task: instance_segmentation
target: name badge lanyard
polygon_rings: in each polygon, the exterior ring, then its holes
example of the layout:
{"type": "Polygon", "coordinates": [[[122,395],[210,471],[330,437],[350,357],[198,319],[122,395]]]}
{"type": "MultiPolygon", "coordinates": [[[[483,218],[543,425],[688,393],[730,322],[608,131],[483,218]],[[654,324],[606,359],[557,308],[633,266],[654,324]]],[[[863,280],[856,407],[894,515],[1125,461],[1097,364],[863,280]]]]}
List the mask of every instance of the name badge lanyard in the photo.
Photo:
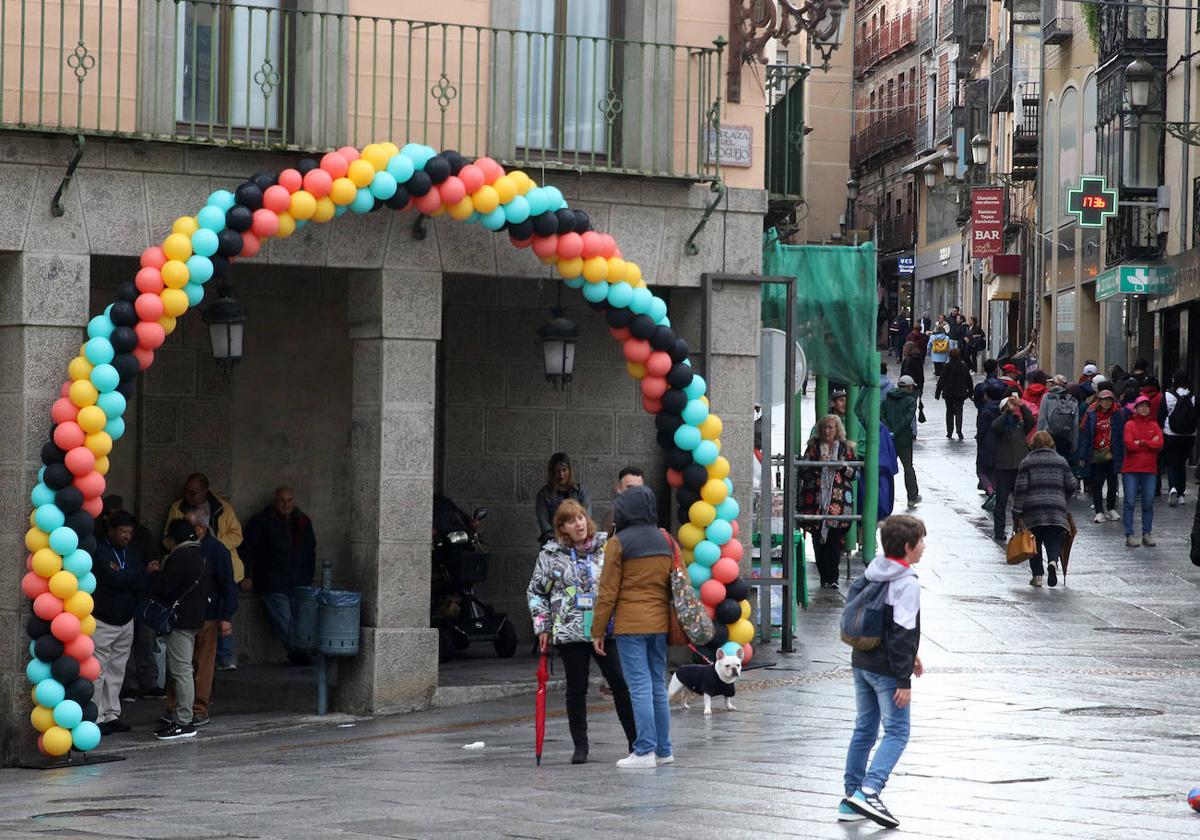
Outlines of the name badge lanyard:
{"type": "Polygon", "coordinates": [[[590,554],[584,557],[582,561],[579,558],[575,548],[571,548],[571,554],[581,586],[588,593],[592,593],[593,581],[590,560],[590,554]]]}

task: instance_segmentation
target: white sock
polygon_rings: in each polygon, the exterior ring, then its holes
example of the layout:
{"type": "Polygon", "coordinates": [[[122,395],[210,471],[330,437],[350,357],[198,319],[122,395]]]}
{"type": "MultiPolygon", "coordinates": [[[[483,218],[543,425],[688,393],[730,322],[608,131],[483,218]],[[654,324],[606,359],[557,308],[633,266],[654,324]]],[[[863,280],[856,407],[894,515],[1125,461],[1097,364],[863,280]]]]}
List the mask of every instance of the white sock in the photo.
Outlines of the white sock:
{"type": "Polygon", "coordinates": [[[860,787],[860,790],[866,795],[873,795],[878,794],[876,790],[864,787],[860,787]]]}

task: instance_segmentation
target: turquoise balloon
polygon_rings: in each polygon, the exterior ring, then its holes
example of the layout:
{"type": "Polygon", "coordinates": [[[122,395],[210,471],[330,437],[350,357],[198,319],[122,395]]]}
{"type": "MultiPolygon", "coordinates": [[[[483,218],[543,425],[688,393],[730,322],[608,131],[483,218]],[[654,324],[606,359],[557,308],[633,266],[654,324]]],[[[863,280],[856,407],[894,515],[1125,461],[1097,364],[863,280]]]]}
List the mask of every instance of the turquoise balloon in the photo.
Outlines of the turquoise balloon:
{"type": "Polygon", "coordinates": [[[370,212],[374,207],[375,198],[368,188],[359,188],[358,192],[349,206],[352,211],[358,214],[364,214],[370,212]]]}
{"type": "MultiPolygon", "coordinates": [[[[225,228],[226,213],[222,208],[209,204],[202,208],[197,214],[197,221],[201,229],[206,230],[214,236],[225,228]]],[[[193,242],[195,238],[195,234],[193,234],[193,242]]]]}
{"type": "Polygon", "coordinates": [[[653,295],[648,288],[642,287],[634,290],[629,307],[635,314],[647,314],[652,301],[653,295]]]}
{"type": "Polygon", "coordinates": [[[41,482],[43,481],[46,468],[43,464],[43,466],[39,467],[37,474],[38,481],[41,482]]]}
{"type": "Polygon", "coordinates": [[[633,295],[634,290],[632,286],[626,282],[622,281],[609,285],[607,297],[610,306],[621,309],[628,307],[633,295]]]}
{"type": "Polygon", "coordinates": [[[82,722],[83,711],[78,702],[68,699],[64,699],[53,708],[53,718],[56,724],[67,729],[72,729],[82,722]]]}
{"type": "Polygon", "coordinates": [[[215,206],[223,213],[233,207],[236,202],[235,196],[231,192],[222,189],[213,192],[208,198],[206,204],[215,206]]]}
{"type": "Polygon", "coordinates": [[[309,220],[296,220],[295,224],[297,229],[303,228],[308,224],[309,220]]]}
{"type": "Polygon", "coordinates": [[[734,492],[734,488],[732,480],[727,477],[723,480],[729,493],[731,494],[734,492]]]}
{"type": "Polygon", "coordinates": [[[683,389],[686,395],[691,399],[696,399],[706,394],[706,383],[702,376],[695,374],[690,384],[683,389]]]}
{"type": "Polygon", "coordinates": [[[661,319],[658,320],[657,324],[664,326],[671,326],[671,321],[668,316],[664,315],[661,319]]]}
{"type": "Polygon", "coordinates": [[[710,540],[705,539],[696,544],[694,551],[694,555],[695,563],[699,563],[707,567],[712,567],[721,557],[719,546],[710,540]]]}
{"type": "Polygon", "coordinates": [[[125,435],[126,427],[125,421],[120,417],[116,417],[109,420],[106,424],[104,430],[110,437],[114,441],[118,440],[125,435]]]}
{"type": "Polygon", "coordinates": [[[478,223],[480,216],[478,212],[473,210],[471,214],[465,221],[466,223],[471,224],[478,223]]]}
{"type": "Polygon", "coordinates": [[[194,307],[199,305],[203,300],[205,293],[205,287],[197,283],[190,282],[185,285],[183,290],[187,296],[189,307],[194,307]]]}
{"type": "Polygon", "coordinates": [[[336,205],[334,213],[335,218],[346,214],[349,210],[348,205],[336,205]]]}
{"type": "Polygon", "coordinates": [[[735,642],[730,641],[723,644],[720,649],[724,652],[726,656],[732,656],[736,657],[742,650],[742,646],[735,642]]]}
{"type": "Polygon", "coordinates": [[[556,187],[548,185],[542,187],[543,193],[546,197],[548,211],[555,211],[566,206],[566,202],[562,195],[561,191],[556,187]]]}
{"type": "Polygon", "coordinates": [[[75,748],[81,751],[89,751],[98,746],[101,740],[101,733],[97,725],[90,721],[82,721],[71,730],[72,743],[75,748]]]}
{"type": "Polygon", "coordinates": [[[575,289],[579,289],[586,285],[586,280],[581,276],[573,278],[564,278],[563,282],[568,288],[575,289]]]}
{"type": "Polygon", "coordinates": [[[88,361],[94,365],[105,364],[112,362],[115,356],[114,348],[108,339],[103,337],[95,337],[86,342],[84,346],[84,354],[88,361]]]}
{"type": "Polygon", "coordinates": [[[692,450],[692,456],[696,463],[706,466],[714,462],[720,453],[715,443],[709,440],[703,440],[692,450]]]}
{"type": "Polygon", "coordinates": [[[709,409],[707,405],[699,400],[693,399],[686,404],[681,414],[682,419],[687,423],[691,425],[698,426],[706,420],[709,415],[709,409]]]}
{"type": "Polygon", "coordinates": [[[425,165],[436,153],[433,149],[428,146],[420,144],[411,143],[404,146],[401,150],[401,154],[406,155],[411,161],[416,169],[422,169],[425,165]]]}
{"type": "Polygon", "coordinates": [[[736,499],[731,496],[727,496],[726,499],[716,506],[717,515],[720,519],[731,522],[737,518],[740,512],[740,507],[736,499]]]}
{"type": "Polygon", "coordinates": [[[397,191],[398,187],[397,179],[387,171],[376,172],[370,185],[369,189],[374,198],[381,200],[386,200],[392,198],[397,191]]]}
{"type": "Polygon", "coordinates": [[[657,325],[666,316],[667,312],[667,305],[665,301],[656,296],[652,296],[650,307],[646,313],[657,325]]]}
{"type": "Polygon", "coordinates": [[[386,171],[393,177],[398,184],[406,183],[411,177],[415,170],[412,160],[407,156],[403,154],[398,154],[391,157],[386,167],[386,171]]]}
{"type": "Polygon", "coordinates": [[[194,254],[185,262],[189,272],[189,282],[199,284],[203,284],[207,282],[212,278],[214,271],[213,265],[211,259],[207,256],[194,254]]]}
{"type": "MultiPolygon", "coordinates": [[[[64,526],[57,528],[50,532],[49,537],[49,545],[52,550],[61,556],[65,556],[77,550],[79,546],[78,536],[74,530],[64,526]]],[[[49,706],[54,704],[44,704],[49,706]]]]}
{"type": "Polygon", "coordinates": [[[25,673],[30,682],[34,685],[38,685],[44,681],[51,679],[51,664],[34,658],[27,664],[25,673]]]}
{"type": "Polygon", "coordinates": [[[90,554],[81,548],[76,550],[63,557],[63,568],[80,579],[91,572],[92,564],[92,560],[90,554]]]}
{"type": "MultiPolygon", "coordinates": [[[[191,235],[192,250],[195,254],[205,257],[209,257],[217,253],[219,243],[217,231],[203,225],[191,235]]],[[[224,217],[222,213],[222,226],[224,223],[224,217]]],[[[207,207],[203,210],[211,209],[207,207]]]]}
{"type": "Polygon", "coordinates": [[[89,594],[94,593],[97,583],[95,576],[90,571],[79,578],[77,583],[78,589],[89,594]]]}
{"type": "Polygon", "coordinates": [[[732,527],[728,521],[721,519],[715,519],[705,530],[707,540],[718,546],[726,545],[732,538],[732,527]]]}
{"type": "Polygon", "coordinates": [[[94,366],[90,374],[90,380],[100,393],[105,393],[114,392],[120,383],[120,377],[115,367],[110,364],[102,364],[94,366]]]}
{"type": "Polygon", "coordinates": [[[536,216],[540,215],[548,210],[549,199],[544,189],[540,187],[532,187],[524,197],[529,206],[530,216],[536,216]]]}
{"type": "Polygon", "coordinates": [[[35,657],[35,642],[31,641],[28,648],[30,657],[35,657]]]}
{"type": "Polygon", "coordinates": [[[87,329],[87,335],[91,338],[109,338],[116,327],[106,313],[94,317],[88,322],[87,329]]]}
{"type": "Polygon", "coordinates": [[[48,678],[40,681],[36,684],[35,695],[38,704],[52,709],[65,699],[65,690],[63,685],[52,678],[48,678]]]}
{"type": "Polygon", "coordinates": [[[591,303],[599,303],[606,300],[608,291],[607,284],[602,282],[596,283],[586,283],[583,288],[583,295],[586,300],[591,303]]]}
{"type": "Polygon", "coordinates": [[[65,524],[65,514],[55,505],[51,503],[39,506],[34,512],[35,523],[42,531],[49,533],[61,527],[65,524]]]}
{"type": "Polygon", "coordinates": [[[687,573],[694,586],[698,588],[705,582],[711,578],[711,569],[695,561],[687,566],[687,573]]]}
{"type": "Polygon", "coordinates": [[[31,502],[34,507],[39,507],[43,505],[50,505],[54,503],[55,499],[55,492],[43,483],[39,482],[33,489],[30,494],[31,502]]]}
{"type": "Polygon", "coordinates": [[[696,427],[685,424],[677,428],[673,437],[675,443],[679,448],[687,451],[691,451],[697,448],[702,441],[702,435],[696,427]]]}
{"type": "Polygon", "coordinates": [[[107,417],[111,419],[122,416],[127,406],[126,398],[119,392],[100,395],[96,403],[105,413],[107,417]]]}
{"type": "Polygon", "coordinates": [[[481,215],[480,220],[480,224],[486,229],[492,231],[499,231],[507,221],[503,207],[498,207],[489,213],[481,215]]]}
{"type": "Polygon", "coordinates": [[[531,214],[529,204],[525,197],[517,194],[508,204],[504,205],[504,211],[507,222],[514,224],[518,224],[528,219],[531,214]]]}

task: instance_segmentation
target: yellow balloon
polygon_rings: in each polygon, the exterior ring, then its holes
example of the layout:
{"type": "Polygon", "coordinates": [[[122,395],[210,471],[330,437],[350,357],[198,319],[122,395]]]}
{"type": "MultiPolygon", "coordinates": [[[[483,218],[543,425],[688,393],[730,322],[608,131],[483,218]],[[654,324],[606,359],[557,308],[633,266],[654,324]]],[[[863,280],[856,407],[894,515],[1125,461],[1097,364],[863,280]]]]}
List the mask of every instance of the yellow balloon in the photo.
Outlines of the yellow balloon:
{"type": "Polygon", "coordinates": [[[169,315],[163,315],[158,321],[159,325],[163,328],[165,334],[169,335],[176,329],[177,323],[176,317],[169,315]]]}
{"type": "Polygon", "coordinates": [[[102,476],[107,475],[107,473],[110,469],[110,462],[107,456],[97,457],[94,467],[95,471],[102,476]]]}
{"type": "Polygon", "coordinates": [[[706,406],[710,405],[708,396],[702,394],[699,398],[706,406]]]}
{"type": "Polygon", "coordinates": [[[36,510],[31,510],[29,515],[28,520],[30,526],[36,526],[36,510]]]}
{"type": "Polygon", "coordinates": [[[595,283],[602,282],[608,277],[608,262],[602,257],[597,256],[584,260],[582,271],[584,277],[588,282],[595,283]]]}
{"type": "Polygon", "coordinates": [[[724,501],[728,494],[728,488],[723,480],[715,479],[709,479],[701,488],[700,493],[703,500],[709,504],[714,506],[719,504],[724,501]]]}
{"type": "Polygon", "coordinates": [[[341,177],[334,180],[328,197],[333,201],[335,205],[341,206],[348,205],[354,200],[357,195],[357,188],[354,183],[347,177],[341,177]]]}
{"type": "Polygon", "coordinates": [[[561,276],[567,279],[572,279],[580,276],[583,270],[584,261],[579,257],[568,260],[560,259],[557,264],[558,269],[561,276]]]}
{"type": "Polygon", "coordinates": [[[184,216],[176,219],[172,226],[172,232],[190,237],[194,233],[198,230],[199,226],[198,221],[195,216],[184,216]]]}
{"type": "Polygon", "coordinates": [[[38,705],[31,711],[30,718],[31,724],[40,733],[44,733],[54,725],[53,713],[52,709],[38,705]]]}
{"type": "Polygon", "coordinates": [[[72,737],[70,731],[54,724],[42,734],[42,745],[46,753],[52,756],[59,756],[64,755],[72,748],[72,737]]]}
{"type": "Polygon", "coordinates": [[[486,214],[491,212],[499,206],[500,200],[496,189],[489,185],[484,185],[478,190],[471,197],[475,210],[481,214],[486,214]]]}
{"type": "Polygon", "coordinates": [[[391,142],[385,142],[380,144],[387,154],[389,159],[399,154],[400,150],[398,146],[391,142]]]}
{"type": "Polygon", "coordinates": [[[164,253],[169,260],[176,260],[185,261],[193,254],[191,243],[190,236],[179,233],[171,233],[164,241],[162,247],[164,253]]]}
{"type": "Polygon", "coordinates": [[[716,518],[716,511],[714,506],[705,500],[700,500],[693,503],[688,510],[689,519],[690,523],[700,528],[705,528],[713,522],[716,518]]]}
{"type": "Polygon", "coordinates": [[[52,594],[65,601],[73,596],[78,590],[78,579],[69,571],[63,570],[55,573],[49,578],[49,589],[52,594]]]}
{"type": "Polygon", "coordinates": [[[89,614],[80,619],[81,633],[88,636],[94,636],[96,628],[96,620],[94,616],[89,614]]]}
{"type": "Polygon", "coordinates": [[[186,313],[189,304],[187,296],[183,290],[177,289],[164,289],[160,294],[163,303],[164,311],[167,315],[177,318],[186,313]]]}
{"type": "MultiPolygon", "coordinates": [[[[292,194],[290,202],[289,211],[293,218],[299,220],[307,220],[313,217],[316,210],[316,199],[312,194],[304,190],[300,190],[292,194]]],[[[370,165],[363,163],[369,169],[370,165]]]]}
{"type": "Polygon", "coordinates": [[[88,406],[81,409],[78,414],[76,420],[85,433],[91,434],[102,431],[105,427],[108,421],[105,412],[97,406],[88,406]]]}
{"type": "Polygon", "coordinates": [[[94,602],[91,595],[82,591],[78,591],[69,598],[64,600],[64,610],[82,619],[83,617],[91,614],[94,606],[94,602]]]}
{"type": "Polygon", "coordinates": [[[460,221],[466,220],[474,211],[474,206],[471,197],[465,195],[461,200],[448,209],[448,214],[454,219],[460,221]]]}
{"type": "Polygon", "coordinates": [[[85,440],[85,445],[97,458],[106,456],[113,450],[113,441],[110,435],[103,430],[86,435],[85,440]]]}
{"type": "Polygon", "coordinates": [[[68,393],[71,401],[80,408],[95,404],[99,396],[99,392],[91,382],[87,380],[79,380],[72,383],[68,393]]]}
{"type": "Polygon", "coordinates": [[[747,600],[743,600],[738,603],[741,609],[741,619],[748,620],[751,613],[751,603],[747,600]]]}
{"type": "Polygon", "coordinates": [[[41,577],[49,579],[62,570],[63,564],[61,556],[48,547],[44,547],[34,552],[32,562],[32,570],[41,577]]]}
{"type": "Polygon", "coordinates": [[[643,288],[647,287],[647,283],[643,279],[639,279],[632,281],[627,281],[635,288],[643,288]]]}
{"type": "Polygon", "coordinates": [[[285,212],[278,214],[278,229],[276,233],[276,237],[281,238],[288,238],[295,232],[295,219],[290,213],[285,212]]]}
{"type": "Polygon", "coordinates": [[[311,220],[316,223],[324,223],[330,221],[335,216],[336,205],[330,197],[325,196],[316,200],[316,208],[311,220]]]}
{"type": "Polygon", "coordinates": [[[688,549],[694,549],[699,542],[705,539],[705,533],[703,528],[689,522],[681,525],[677,534],[677,539],[681,546],[688,549]]]}
{"type": "Polygon", "coordinates": [[[754,636],[754,627],[747,619],[740,619],[732,624],[728,625],[729,639],[739,645],[746,644],[752,641],[754,636]]]}
{"type": "Polygon", "coordinates": [[[36,684],[31,690],[31,697],[32,701],[36,706],[38,703],[36,692],[36,684]]]}
{"type": "Polygon", "coordinates": [[[706,467],[710,479],[724,479],[729,475],[730,469],[729,461],[722,456],[717,456],[719,457],[706,467]]]}
{"type": "Polygon", "coordinates": [[[376,171],[374,166],[366,160],[359,158],[349,164],[347,176],[354,184],[357,188],[367,187],[372,181],[376,171]]]}
{"type": "Polygon", "coordinates": [[[616,257],[612,257],[607,260],[608,269],[607,278],[610,283],[614,283],[622,281],[625,276],[625,262],[622,258],[616,257]]]}
{"type": "Polygon", "coordinates": [[[161,275],[166,288],[182,289],[188,282],[190,278],[190,274],[185,263],[178,260],[168,260],[161,269],[161,275]]]}
{"type": "Polygon", "coordinates": [[[504,175],[496,180],[491,186],[498,195],[500,203],[505,204],[510,203],[517,193],[517,186],[515,181],[508,175],[504,175]]]}
{"type": "Polygon", "coordinates": [[[636,379],[642,379],[648,374],[644,363],[630,362],[626,362],[627,371],[630,376],[636,379]]]}
{"type": "Polygon", "coordinates": [[[723,423],[718,415],[710,413],[704,421],[698,427],[704,440],[715,440],[720,437],[723,430],[723,423]]]}
{"type": "Polygon", "coordinates": [[[35,553],[40,550],[48,548],[49,542],[49,537],[47,533],[36,527],[32,527],[26,532],[25,539],[25,545],[28,551],[35,553]]]}
{"type": "Polygon", "coordinates": [[[686,565],[690,565],[694,560],[694,549],[681,549],[680,554],[682,562],[686,565]]]}
{"type": "Polygon", "coordinates": [[[534,184],[531,178],[524,171],[518,170],[514,170],[507,175],[516,182],[518,194],[524,196],[533,188],[534,184]]]}
{"type": "Polygon", "coordinates": [[[629,261],[625,261],[625,269],[623,279],[630,284],[634,284],[642,280],[642,273],[639,265],[635,262],[629,261]]]}
{"type": "Polygon", "coordinates": [[[68,372],[69,378],[73,381],[88,380],[92,371],[94,366],[83,355],[73,358],[68,367],[68,372]]]}
{"type": "Polygon", "coordinates": [[[390,156],[385,148],[380,144],[370,144],[361,152],[361,159],[366,160],[376,171],[380,171],[386,168],[390,156]]]}

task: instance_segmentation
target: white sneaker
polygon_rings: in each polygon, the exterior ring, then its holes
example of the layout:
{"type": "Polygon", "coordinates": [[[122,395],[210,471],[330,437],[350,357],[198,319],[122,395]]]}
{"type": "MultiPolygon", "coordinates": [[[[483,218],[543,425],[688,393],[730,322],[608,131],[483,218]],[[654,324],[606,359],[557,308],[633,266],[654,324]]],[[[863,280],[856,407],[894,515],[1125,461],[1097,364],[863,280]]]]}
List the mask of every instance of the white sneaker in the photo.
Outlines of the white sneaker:
{"type": "Polygon", "coordinates": [[[1167,503],[1169,507],[1174,507],[1178,505],[1179,499],[1177,491],[1173,488],[1169,492],[1167,503]]]}
{"type": "Polygon", "coordinates": [[[619,760],[615,763],[619,769],[655,769],[657,766],[656,756],[652,753],[640,756],[635,753],[632,753],[625,758],[619,760]]]}
{"type": "Polygon", "coordinates": [[[655,756],[656,765],[660,766],[665,765],[674,764],[674,758],[673,754],[663,757],[655,756]]]}
{"type": "Polygon", "coordinates": [[[1105,515],[1102,513],[1097,513],[1093,518],[1093,522],[1099,524],[1105,522],[1105,515]]]}
{"type": "Polygon", "coordinates": [[[1106,516],[1109,521],[1119,521],[1121,518],[1121,514],[1114,510],[1108,510],[1106,516]]]}

